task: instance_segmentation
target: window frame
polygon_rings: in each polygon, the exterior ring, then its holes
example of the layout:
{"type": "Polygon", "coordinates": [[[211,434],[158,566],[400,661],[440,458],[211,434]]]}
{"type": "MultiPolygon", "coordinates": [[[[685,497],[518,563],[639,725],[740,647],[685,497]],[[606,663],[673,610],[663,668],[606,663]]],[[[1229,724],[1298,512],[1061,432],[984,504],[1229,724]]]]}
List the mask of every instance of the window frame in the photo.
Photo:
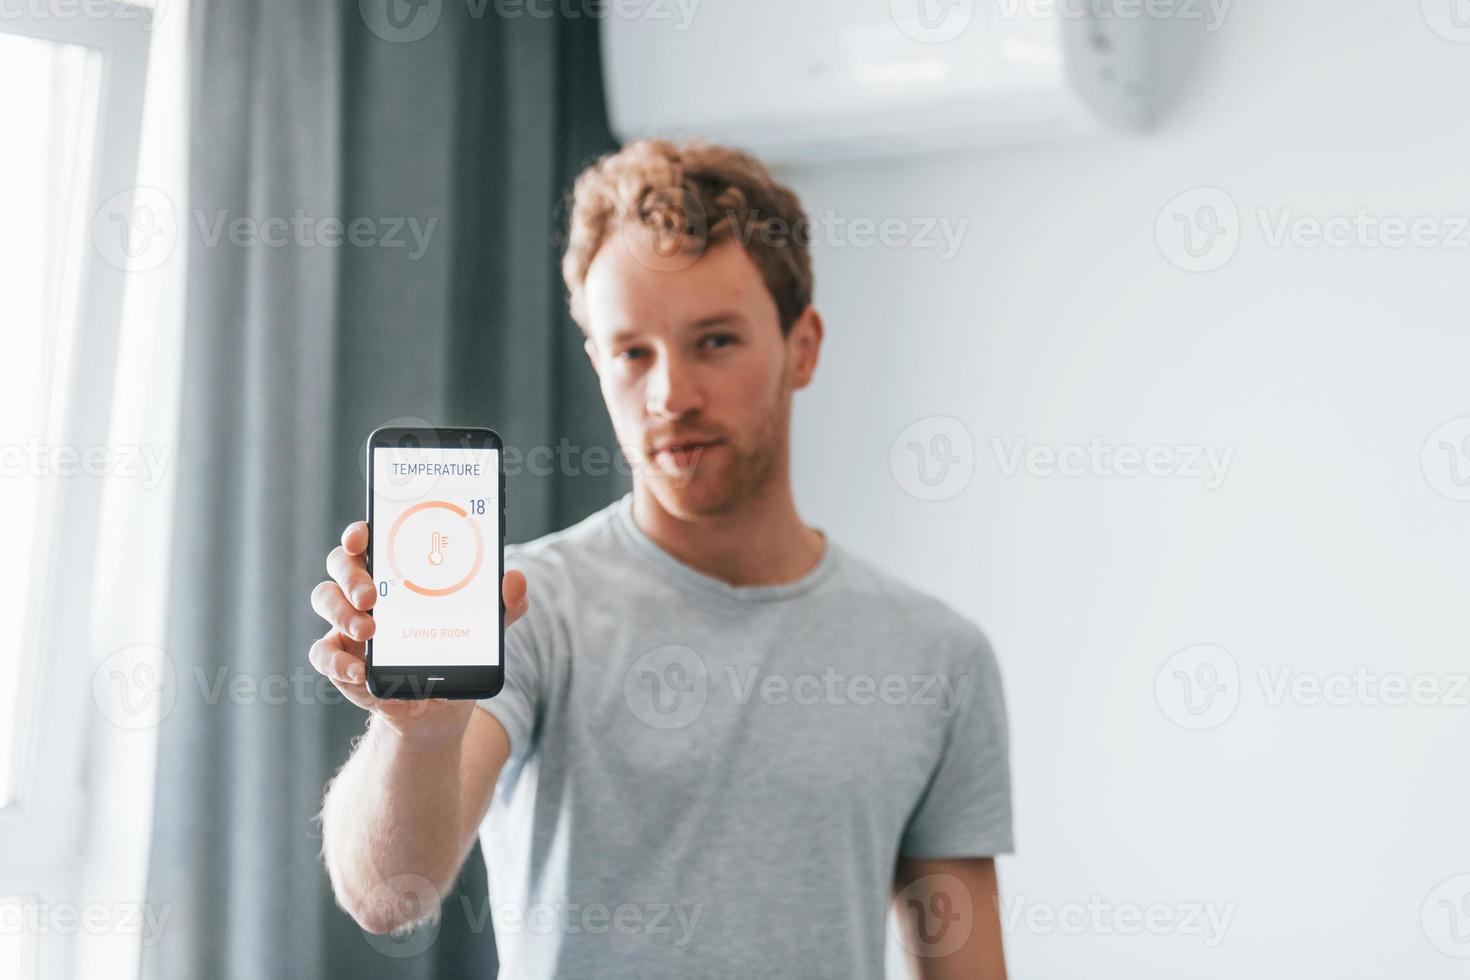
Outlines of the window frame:
{"type": "MultiPolygon", "coordinates": [[[[97,721],[92,698],[94,579],[91,559],[97,548],[106,482],[82,475],[63,478],[39,477],[37,519],[33,527],[32,588],[19,673],[11,800],[0,811],[0,896],[22,895],[47,907],[68,902],[75,894],[91,803],[85,784],[88,734],[97,721]]],[[[135,4],[49,1],[10,10],[0,21],[0,33],[89,48],[101,55],[88,181],[80,202],[86,230],[105,203],[131,208],[139,158],[153,13],[135,4]]],[[[44,438],[53,446],[99,446],[109,444],[115,377],[128,274],[106,262],[90,241],[81,244],[75,322],[50,369],[65,389],[51,397],[44,438]]],[[[73,933],[44,929],[31,934],[31,959],[37,976],[71,976],[75,955],[73,933]]]]}

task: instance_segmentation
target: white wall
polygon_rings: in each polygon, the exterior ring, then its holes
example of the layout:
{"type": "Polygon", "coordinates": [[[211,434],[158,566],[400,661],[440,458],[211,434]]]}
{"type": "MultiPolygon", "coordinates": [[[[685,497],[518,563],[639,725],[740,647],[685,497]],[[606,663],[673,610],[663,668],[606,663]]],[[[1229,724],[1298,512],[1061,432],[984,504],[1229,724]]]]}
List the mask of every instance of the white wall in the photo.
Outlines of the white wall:
{"type": "Polygon", "coordinates": [[[829,338],[815,387],[798,397],[795,466],[803,516],[977,619],[997,646],[1011,709],[1018,854],[1001,862],[1004,899],[1060,913],[1071,903],[1162,907],[1182,919],[1196,902],[1232,916],[1221,942],[1196,934],[1016,927],[1006,938],[1014,977],[1460,977],[1470,954],[1470,883],[1448,879],[1470,872],[1469,692],[1453,688],[1470,666],[1464,629],[1470,504],[1449,499],[1470,460],[1433,445],[1427,474],[1420,453],[1439,425],[1470,414],[1470,231],[1458,229],[1459,247],[1271,247],[1255,210],[1311,216],[1470,216],[1470,45],[1439,37],[1416,2],[1237,0],[1216,33],[1196,23],[1163,24],[1167,102],[1152,134],[790,173],[811,214],[969,220],[958,255],[945,262],[931,249],[818,245],[818,297],[829,338]],[[1004,475],[992,439],[1061,449],[1098,437],[1110,446],[1206,446],[1235,453],[1218,489],[1190,477],[1004,475]],[[1239,251],[1218,271],[1190,274],[1171,264],[1156,237],[1156,218],[1177,193],[1202,185],[1226,190],[1241,212],[1239,251]],[[911,421],[953,415],[968,431],[973,477],[955,497],[930,503],[908,495],[890,467],[890,444],[911,421]],[[1362,667],[1377,677],[1428,675],[1445,704],[1394,706],[1351,691],[1346,706],[1269,700],[1281,670],[1324,677],[1362,667]],[[1202,643],[1222,646],[1239,670],[1212,710],[1239,703],[1230,718],[1190,715],[1171,664],[1160,697],[1155,680],[1173,653],[1202,643]]]}

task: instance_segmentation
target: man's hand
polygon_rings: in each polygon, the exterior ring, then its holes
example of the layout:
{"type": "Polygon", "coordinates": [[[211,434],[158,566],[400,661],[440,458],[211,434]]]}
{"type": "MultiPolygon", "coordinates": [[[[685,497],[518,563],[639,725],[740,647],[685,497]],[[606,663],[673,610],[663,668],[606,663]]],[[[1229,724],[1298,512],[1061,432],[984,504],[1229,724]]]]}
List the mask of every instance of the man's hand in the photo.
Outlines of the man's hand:
{"type": "MultiPolygon", "coordinates": [[[[316,670],[328,678],[352,703],[379,716],[384,723],[423,742],[456,740],[463,734],[476,704],[471,700],[428,699],[410,700],[377,698],[367,689],[364,663],[365,641],[375,633],[375,620],[366,613],[375,605],[377,593],[363,557],[368,541],[368,524],[358,521],[346,527],[340,543],[327,557],[327,569],[332,578],[317,585],[311,594],[311,606],[332,628],[310,648],[309,659],[316,670]]],[[[507,629],[528,610],[526,577],[519,571],[511,571],[503,577],[502,592],[506,609],[505,624],[507,629]]]]}
{"type": "Polygon", "coordinates": [[[899,858],[893,888],[895,904],[912,973],[919,980],[1005,980],[1006,972],[999,908],[996,870],[994,858],[915,859],[899,858]]]}

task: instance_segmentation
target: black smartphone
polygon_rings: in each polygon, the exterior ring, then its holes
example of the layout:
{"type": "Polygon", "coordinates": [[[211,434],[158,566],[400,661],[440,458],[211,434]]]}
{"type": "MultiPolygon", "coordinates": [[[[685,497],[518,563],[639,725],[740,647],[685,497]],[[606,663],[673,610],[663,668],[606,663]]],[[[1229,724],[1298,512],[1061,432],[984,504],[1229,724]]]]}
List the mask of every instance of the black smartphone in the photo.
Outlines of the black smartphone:
{"type": "Polygon", "coordinates": [[[496,695],[504,684],[504,607],[503,598],[505,503],[502,440],[491,428],[384,427],[374,430],[367,439],[367,497],[369,536],[366,560],[378,594],[371,614],[376,620],[375,634],[366,644],[366,684],[378,698],[405,699],[441,698],[480,699],[496,695]]]}

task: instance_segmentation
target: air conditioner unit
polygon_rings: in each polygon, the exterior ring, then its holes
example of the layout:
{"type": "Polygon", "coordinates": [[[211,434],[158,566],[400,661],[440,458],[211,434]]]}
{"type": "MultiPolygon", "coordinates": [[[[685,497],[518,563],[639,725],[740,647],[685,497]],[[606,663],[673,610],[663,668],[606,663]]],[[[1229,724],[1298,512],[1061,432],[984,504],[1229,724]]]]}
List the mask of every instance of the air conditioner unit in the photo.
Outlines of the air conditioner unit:
{"type": "Polygon", "coordinates": [[[1005,143],[1113,128],[1140,129],[1149,121],[1151,96],[1149,12],[1157,5],[1129,0],[608,0],[602,27],[602,55],[609,116],[619,138],[702,136],[740,146],[778,163],[922,152],[1005,143]]]}

